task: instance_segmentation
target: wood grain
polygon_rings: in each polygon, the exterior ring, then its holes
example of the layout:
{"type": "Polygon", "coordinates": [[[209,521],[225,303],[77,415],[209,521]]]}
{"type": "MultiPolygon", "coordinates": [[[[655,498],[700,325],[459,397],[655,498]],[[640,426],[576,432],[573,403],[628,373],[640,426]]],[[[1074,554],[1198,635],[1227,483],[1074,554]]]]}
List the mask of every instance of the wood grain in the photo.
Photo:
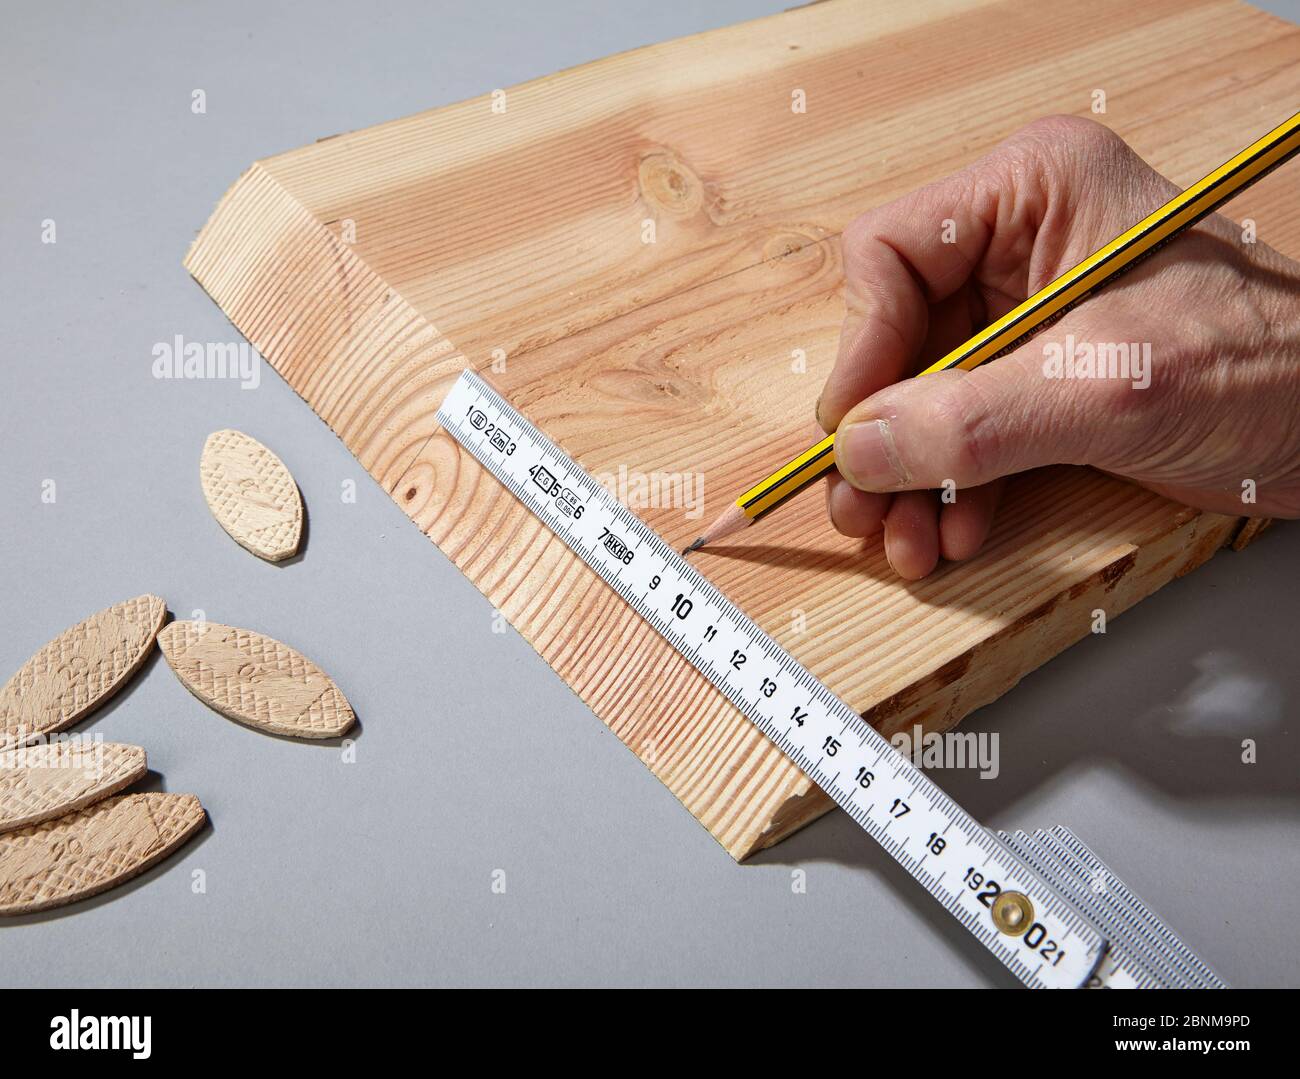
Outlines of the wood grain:
{"type": "MultiPolygon", "coordinates": [[[[730,852],[741,858],[826,811],[830,802],[435,425],[436,407],[460,368],[483,369],[508,398],[589,470],[623,486],[646,521],[680,547],[758,472],[804,448],[814,436],[813,405],[833,358],[843,309],[839,232],[856,213],[962,167],[1023,124],[1049,111],[1089,114],[1095,88],[1106,90],[1105,121],[1176,182],[1190,183],[1290,113],[1300,95],[1300,30],[1227,0],[1103,1],[1088,8],[963,0],[892,6],[837,0],[611,58],[506,90],[504,113],[487,96],[341,136],[256,163],[229,191],[193,245],[185,264],[226,313],[417,523],[730,852]],[[659,475],[703,480],[704,505],[637,503],[637,480],[659,475]]],[[[829,530],[819,496],[809,494],[736,544],[706,552],[698,567],[823,680],[887,732],[916,724],[944,730],[1089,631],[1094,608],[1112,616],[1207,558],[1239,532],[1239,519],[1183,509],[1150,493],[1083,469],[1049,469],[1013,481],[987,550],[916,585],[895,579],[877,543],[852,543],[829,530]]],[[[1231,213],[1255,220],[1261,240],[1300,255],[1300,211],[1291,177],[1280,171],[1237,199],[1231,213]]]]}
{"type": "Polygon", "coordinates": [[[0,836],[0,915],[16,915],[36,912],[87,898],[127,881],[157,863],[181,846],[201,828],[206,818],[198,799],[190,794],[148,793],[115,796],[80,811],[0,836]]]}
{"type": "Polygon", "coordinates": [[[74,742],[53,742],[0,751],[0,833],[35,824],[87,806],[128,786],[144,776],[147,770],[146,752],[139,746],[79,740],[74,742]]]}
{"type": "Polygon", "coordinates": [[[322,670],[291,647],[255,632],[209,622],[172,621],[158,635],[158,643],[168,663],[187,689],[210,707],[236,721],[264,731],[293,738],[322,739],[340,736],[355,724],[355,715],[341,691],[322,670]]]}
{"type": "Polygon", "coordinates": [[[164,600],[147,593],[102,610],[64,631],[34,654],[0,689],[0,749],[27,743],[75,724],[124,685],[146,659],[166,612],[164,600]]]}
{"type": "Polygon", "coordinates": [[[227,429],[212,433],[205,442],[200,461],[200,474],[203,494],[216,520],[235,541],[255,555],[273,563],[296,555],[301,540],[303,509],[299,490],[290,472],[278,456],[254,438],[239,431],[227,429]]]}

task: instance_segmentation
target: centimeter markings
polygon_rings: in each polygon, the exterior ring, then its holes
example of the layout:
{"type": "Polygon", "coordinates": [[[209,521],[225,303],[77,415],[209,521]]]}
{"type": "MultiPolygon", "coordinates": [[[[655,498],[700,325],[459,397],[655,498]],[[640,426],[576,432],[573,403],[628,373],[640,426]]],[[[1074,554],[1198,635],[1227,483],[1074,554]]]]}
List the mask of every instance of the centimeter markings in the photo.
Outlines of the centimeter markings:
{"type": "Polygon", "coordinates": [[[1100,932],[1000,841],[975,821],[877,732],[757,626],[660,537],[518,413],[475,373],[464,371],[438,412],[438,422],[819,786],[1021,981],[1037,988],[1083,987],[1097,968],[1106,946],[1100,932]],[[1033,904],[1032,924],[1018,936],[997,930],[991,914],[993,900],[1004,891],[1021,891],[1033,904]]]}

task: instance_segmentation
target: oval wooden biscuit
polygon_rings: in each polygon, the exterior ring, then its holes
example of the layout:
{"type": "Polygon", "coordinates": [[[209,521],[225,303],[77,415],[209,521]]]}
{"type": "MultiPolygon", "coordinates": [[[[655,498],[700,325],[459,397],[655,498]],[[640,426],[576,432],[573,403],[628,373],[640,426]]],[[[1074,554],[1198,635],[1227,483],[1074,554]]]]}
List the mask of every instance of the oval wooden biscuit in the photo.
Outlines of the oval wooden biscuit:
{"type": "Polygon", "coordinates": [[[301,537],[303,510],[299,490],[289,470],[274,453],[255,439],[239,431],[227,429],[215,432],[208,437],[201,456],[200,473],[203,492],[211,512],[224,529],[237,543],[258,556],[273,562],[292,557],[298,550],[301,537]]]}
{"type": "Polygon", "coordinates": [[[142,777],[147,771],[146,753],[142,747],[86,740],[71,742],[54,742],[0,751],[0,833],[31,825],[84,807],[124,788],[142,777]]]}
{"type": "Polygon", "coordinates": [[[27,914],[87,898],[130,879],[172,853],[203,826],[205,814],[196,796],[188,794],[146,793],[115,796],[73,813],[0,836],[0,915],[27,914]]]}
{"type": "Polygon", "coordinates": [[[173,621],[157,637],[165,658],[184,685],[202,701],[233,720],[276,734],[298,738],[320,739],[340,736],[352,726],[356,718],[345,697],[328,676],[296,650],[255,632],[209,622],[173,621]]]}
{"type": "Polygon", "coordinates": [[[102,610],[67,630],[44,646],[0,689],[0,749],[31,742],[38,737],[71,726],[116,692],[144,661],[167,611],[163,599],[146,594],[102,610]]]}

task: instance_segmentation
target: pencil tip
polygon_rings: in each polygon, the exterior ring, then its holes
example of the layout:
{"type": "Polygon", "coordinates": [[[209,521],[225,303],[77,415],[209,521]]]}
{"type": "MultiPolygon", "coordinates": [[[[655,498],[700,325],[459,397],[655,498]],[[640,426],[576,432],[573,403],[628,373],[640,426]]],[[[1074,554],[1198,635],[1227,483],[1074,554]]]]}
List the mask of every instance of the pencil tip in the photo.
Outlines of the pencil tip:
{"type": "Polygon", "coordinates": [[[703,547],[705,543],[705,536],[699,537],[692,543],[683,549],[682,554],[686,555],[703,547]]]}

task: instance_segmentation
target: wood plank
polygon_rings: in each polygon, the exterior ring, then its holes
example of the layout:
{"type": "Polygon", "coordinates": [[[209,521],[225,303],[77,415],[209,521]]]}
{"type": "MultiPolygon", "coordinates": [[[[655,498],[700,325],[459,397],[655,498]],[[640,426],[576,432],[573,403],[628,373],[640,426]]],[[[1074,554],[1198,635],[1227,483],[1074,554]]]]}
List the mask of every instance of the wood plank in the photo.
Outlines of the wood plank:
{"type": "MultiPolygon", "coordinates": [[[[502,114],[488,96],[321,142],[254,165],[229,192],[193,246],[186,266],[260,351],[329,424],[398,503],[725,846],[739,858],[780,838],[830,807],[822,795],[436,427],[434,411],[459,369],[477,367],[586,468],[613,479],[673,475],[703,481],[703,500],[634,507],[671,542],[686,543],[763,462],[778,461],[809,441],[813,404],[831,362],[842,311],[838,232],[858,212],[965,164],[1017,127],[1045,111],[1088,112],[1094,88],[1107,91],[1106,121],[1177,182],[1193,180],[1289,112],[1300,93],[1300,30],[1239,4],[1218,0],[1096,4],[1086,12],[1051,5],[945,0],[919,6],[834,1],[612,58],[507,90],[502,114]],[[805,91],[807,112],[791,111],[792,91],[805,91]],[[642,243],[645,221],[654,221],[655,243],[642,243]]],[[[1089,470],[1051,469],[1014,480],[986,552],[914,585],[895,579],[878,548],[834,535],[817,496],[807,496],[740,546],[707,554],[699,567],[828,684],[885,730],[949,727],[1090,630],[1093,609],[1113,615],[1204,560],[1239,531],[1239,519],[1188,510],[1089,470]]],[[[1281,172],[1241,197],[1232,213],[1255,218],[1261,238],[1292,254],[1300,253],[1300,211],[1281,172]]]]}

